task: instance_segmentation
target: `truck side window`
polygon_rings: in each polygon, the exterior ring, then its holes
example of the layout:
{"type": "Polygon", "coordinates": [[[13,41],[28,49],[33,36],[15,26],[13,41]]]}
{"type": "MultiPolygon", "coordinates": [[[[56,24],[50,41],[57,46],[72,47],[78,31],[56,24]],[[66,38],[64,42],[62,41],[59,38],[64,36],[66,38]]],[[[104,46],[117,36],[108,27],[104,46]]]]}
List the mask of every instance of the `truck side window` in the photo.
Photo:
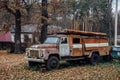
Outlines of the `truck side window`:
{"type": "Polygon", "coordinates": [[[73,44],[80,43],[80,38],[73,38],[73,44]]]}
{"type": "Polygon", "coordinates": [[[67,38],[62,38],[61,44],[63,44],[67,43],[67,38]]]}

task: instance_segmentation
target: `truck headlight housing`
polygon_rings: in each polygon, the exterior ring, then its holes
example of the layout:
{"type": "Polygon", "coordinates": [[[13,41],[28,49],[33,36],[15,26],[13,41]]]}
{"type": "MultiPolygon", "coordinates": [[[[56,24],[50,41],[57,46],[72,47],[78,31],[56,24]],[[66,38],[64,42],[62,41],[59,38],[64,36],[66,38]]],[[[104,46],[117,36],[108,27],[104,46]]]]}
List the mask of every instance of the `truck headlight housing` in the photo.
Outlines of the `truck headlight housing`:
{"type": "Polygon", "coordinates": [[[44,57],[44,54],[45,50],[43,49],[39,51],[39,57],[44,57]]]}
{"type": "Polygon", "coordinates": [[[27,47],[26,52],[26,56],[29,57],[30,51],[27,47]]]}

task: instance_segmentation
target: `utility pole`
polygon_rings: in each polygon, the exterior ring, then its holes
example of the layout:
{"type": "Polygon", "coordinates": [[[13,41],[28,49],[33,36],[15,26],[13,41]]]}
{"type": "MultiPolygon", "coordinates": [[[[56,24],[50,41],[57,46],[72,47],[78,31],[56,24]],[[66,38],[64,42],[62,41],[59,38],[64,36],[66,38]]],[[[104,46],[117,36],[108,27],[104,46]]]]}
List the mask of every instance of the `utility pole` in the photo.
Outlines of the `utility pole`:
{"type": "Polygon", "coordinates": [[[115,35],[114,46],[117,46],[117,30],[118,18],[118,0],[116,0],[116,4],[115,13],[115,35]]]}

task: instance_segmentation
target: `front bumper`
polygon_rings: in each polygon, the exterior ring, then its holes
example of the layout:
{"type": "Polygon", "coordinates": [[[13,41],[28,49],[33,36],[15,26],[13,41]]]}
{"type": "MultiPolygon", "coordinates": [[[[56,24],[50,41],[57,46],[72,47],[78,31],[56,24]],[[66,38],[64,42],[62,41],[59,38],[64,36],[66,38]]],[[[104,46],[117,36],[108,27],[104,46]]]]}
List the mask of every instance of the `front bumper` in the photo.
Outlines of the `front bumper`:
{"type": "Polygon", "coordinates": [[[36,62],[45,63],[45,60],[43,59],[37,59],[25,57],[25,59],[29,61],[36,62]]]}

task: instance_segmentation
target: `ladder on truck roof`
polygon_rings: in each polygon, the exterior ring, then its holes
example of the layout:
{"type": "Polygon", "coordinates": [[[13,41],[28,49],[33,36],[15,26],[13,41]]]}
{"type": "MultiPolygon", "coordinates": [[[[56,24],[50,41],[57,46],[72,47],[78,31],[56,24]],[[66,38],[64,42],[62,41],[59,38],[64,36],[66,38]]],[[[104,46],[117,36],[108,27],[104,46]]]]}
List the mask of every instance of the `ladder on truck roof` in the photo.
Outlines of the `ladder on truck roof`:
{"type": "Polygon", "coordinates": [[[69,35],[73,34],[76,35],[89,36],[101,36],[102,37],[103,36],[104,37],[108,35],[105,33],[96,32],[92,32],[84,31],[76,30],[66,29],[68,30],[64,30],[56,33],[58,34],[62,34],[69,35]]]}

